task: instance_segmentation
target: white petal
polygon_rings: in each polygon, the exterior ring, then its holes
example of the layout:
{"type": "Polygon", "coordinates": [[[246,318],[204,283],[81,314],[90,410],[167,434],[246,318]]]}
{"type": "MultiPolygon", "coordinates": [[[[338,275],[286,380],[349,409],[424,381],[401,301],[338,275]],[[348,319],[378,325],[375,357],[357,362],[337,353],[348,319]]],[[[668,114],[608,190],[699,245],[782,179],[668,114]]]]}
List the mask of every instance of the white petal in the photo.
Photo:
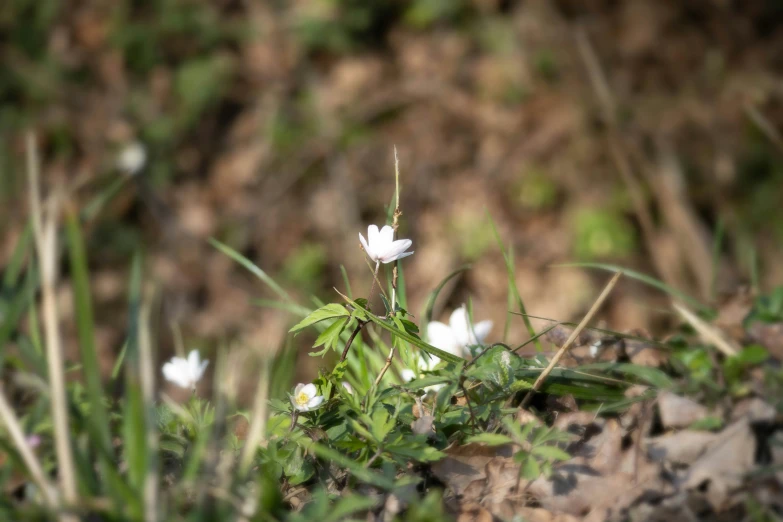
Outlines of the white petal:
{"type": "Polygon", "coordinates": [[[186,363],[183,359],[177,358],[173,358],[172,361],[163,365],[162,369],[165,379],[183,388],[191,388],[191,381],[186,370],[186,363]]]}
{"type": "Polygon", "coordinates": [[[197,368],[196,372],[193,376],[194,380],[196,381],[200,380],[203,375],[205,370],[209,364],[209,360],[205,360],[203,361],[202,361],[200,366],[197,368]]]}
{"type": "Polygon", "coordinates": [[[405,382],[409,382],[415,378],[416,374],[413,370],[405,368],[405,369],[401,370],[400,375],[401,379],[405,382]]]}
{"type": "Polygon", "coordinates": [[[468,312],[464,305],[454,310],[451,315],[449,320],[449,324],[453,333],[456,342],[460,347],[464,347],[470,344],[475,344],[472,342],[473,338],[469,329],[468,312]]]}
{"type": "Polygon", "coordinates": [[[412,241],[408,239],[401,239],[393,242],[387,246],[385,248],[381,253],[380,258],[381,262],[387,263],[412,254],[413,252],[403,255],[404,251],[408,249],[412,245],[412,241]]]}
{"type": "Polygon", "coordinates": [[[385,225],[380,231],[380,238],[381,244],[385,249],[389,245],[394,241],[394,230],[391,226],[385,225]]]}
{"type": "Polygon", "coordinates": [[[315,385],[311,383],[306,385],[300,390],[307,395],[307,397],[311,399],[317,395],[317,389],[315,385]]]}
{"type": "Polygon", "coordinates": [[[458,356],[458,350],[459,348],[454,334],[451,328],[443,323],[436,321],[434,321],[427,324],[427,337],[429,344],[436,347],[458,356]]]}
{"type": "Polygon", "coordinates": [[[370,225],[368,228],[368,241],[369,245],[372,250],[377,250],[380,244],[380,234],[377,225],[370,225]]]}
{"type": "Polygon", "coordinates": [[[301,391],[305,386],[306,385],[302,383],[298,383],[300,384],[297,384],[294,390],[294,394],[293,395],[294,397],[298,396],[301,391]]]}
{"type": "Polygon", "coordinates": [[[312,398],[311,398],[309,402],[307,404],[307,408],[310,410],[318,408],[323,402],[325,397],[321,396],[316,396],[312,398]]]}
{"type": "Polygon", "coordinates": [[[371,257],[372,257],[371,251],[367,242],[364,237],[360,232],[359,235],[360,241],[366,253],[371,257]]]}
{"type": "Polygon", "coordinates": [[[493,326],[493,322],[490,320],[484,320],[477,323],[473,326],[473,332],[478,343],[482,343],[491,330],[493,326]]]}
{"type": "Polygon", "coordinates": [[[347,381],[342,381],[341,384],[342,386],[347,392],[348,393],[352,395],[353,393],[353,389],[350,383],[346,382],[347,381]]]}
{"type": "Polygon", "coordinates": [[[199,366],[200,359],[199,352],[195,349],[189,352],[187,359],[187,364],[192,376],[193,374],[194,376],[199,366]]]}

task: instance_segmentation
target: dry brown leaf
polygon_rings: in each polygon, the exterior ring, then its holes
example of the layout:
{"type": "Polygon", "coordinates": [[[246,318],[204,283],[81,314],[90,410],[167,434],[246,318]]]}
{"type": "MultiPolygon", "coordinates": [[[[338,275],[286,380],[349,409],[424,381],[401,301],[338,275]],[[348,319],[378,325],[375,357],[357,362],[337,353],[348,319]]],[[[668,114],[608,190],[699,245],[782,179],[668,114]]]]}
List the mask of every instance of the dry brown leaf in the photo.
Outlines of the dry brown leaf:
{"type": "Polygon", "coordinates": [[[657,402],[662,424],[666,428],[684,428],[689,426],[695,422],[703,419],[709,415],[709,410],[705,407],[688,398],[666,391],[659,393],[657,402]]]}
{"type": "Polygon", "coordinates": [[[490,461],[501,458],[510,459],[514,451],[512,445],[490,447],[475,443],[460,446],[453,444],[444,450],[446,457],[432,466],[433,473],[457,495],[462,495],[473,480],[486,480],[486,466],[490,461]]]}

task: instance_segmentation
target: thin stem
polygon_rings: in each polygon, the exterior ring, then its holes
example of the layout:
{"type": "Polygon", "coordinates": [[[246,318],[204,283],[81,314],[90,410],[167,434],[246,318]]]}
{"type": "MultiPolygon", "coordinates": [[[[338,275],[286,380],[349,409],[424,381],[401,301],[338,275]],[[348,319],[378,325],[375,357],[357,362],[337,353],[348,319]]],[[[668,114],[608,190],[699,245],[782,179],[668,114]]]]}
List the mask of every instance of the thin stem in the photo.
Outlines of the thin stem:
{"type": "Polygon", "coordinates": [[[623,273],[618,271],[609,282],[594,303],[586,315],[573,331],[569,337],[552,359],[547,367],[539,376],[534,383],[532,388],[524,398],[520,405],[520,409],[526,408],[536,391],[540,388],[547,376],[548,376],[582,331],[592,319],[611,292],[614,287],[623,273]]]}
{"type": "Polygon", "coordinates": [[[395,346],[393,345],[386,360],[384,365],[375,381],[374,386],[378,386],[386,372],[391,365],[395,351],[395,346]]]}
{"type": "Polygon", "coordinates": [[[367,304],[368,310],[370,307],[370,302],[376,284],[378,271],[380,266],[380,261],[377,261],[376,264],[373,275],[373,280],[370,291],[369,291],[367,299],[367,304]]]}
{"type": "Polygon", "coordinates": [[[339,362],[341,363],[345,361],[349,352],[351,346],[355,338],[367,322],[359,320],[354,330],[349,338],[346,343],[346,345],[343,351],[339,362]]]}
{"type": "Polygon", "coordinates": [[[291,420],[291,424],[289,430],[289,434],[293,432],[297,424],[299,413],[298,409],[293,409],[292,411],[291,420]]]}

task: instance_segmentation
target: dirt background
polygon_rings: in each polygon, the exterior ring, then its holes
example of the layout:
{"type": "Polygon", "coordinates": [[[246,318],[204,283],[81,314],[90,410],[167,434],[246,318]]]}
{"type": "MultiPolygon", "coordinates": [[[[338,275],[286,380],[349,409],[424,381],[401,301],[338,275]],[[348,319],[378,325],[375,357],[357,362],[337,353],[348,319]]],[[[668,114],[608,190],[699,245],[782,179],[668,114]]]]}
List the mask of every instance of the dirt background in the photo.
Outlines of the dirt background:
{"type": "MultiPolygon", "coordinates": [[[[744,285],[763,290],[782,281],[783,198],[783,6],[773,1],[692,0],[687,2],[628,1],[332,0],[279,2],[162,0],[132,2],[15,0],[0,5],[0,267],[6,263],[27,219],[23,131],[33,128],[40,143],[46,187],[65,186],[72,204],[84,205],[123,175],[116,168],[117,155],[133,141],[144,144],[149,162],[86,226],[100,345],[108,372],[125,338],[129,257],[143,243],[147,274],[160,285],[159,320],[161,358],[173,352],[172,324],[181,329],[186,347],[199,347],[209,355],[230,344],[255,350],[278,350],[293,319],[285,313],[255,306],[250,298],[272,297],[270,291],[205,242],[211,235],[241,251],[307,304],[310,294],[331,301],[344,286],[339,265],[345,265],[355,294],[366,292],[371,280],[356,235],[372,223],[382,223],[394,190],[393,145],[398,148],[402,183],[402,237],[412,238],[416,254],[404,261],[411,312],[419,316],[428,293],[451,271],[469,261],[474,268],[449,287],[435,311],[440,319],[471,297],[477,319],[492,318],[496,324],[489,340],[500,340],[507,306],[505,269],[486,217],[489,212],[514,252],[517,284],[531,314],[562,320],[579,319],[609,276],[604,272],[551,266],[572,261],[611,262],[655,276],[708,304],[744,285]]],[[[600,317],[609,328],[664,331],[671,317],[665,295],[625,279],[600,317]]],[[[321,362],[306,358],[307,337],[294,341],[302,353],[297,378],[309,378],[321,362]]],[[[73,333],[71,296],[66,274],[61,303],[66,333],[73,333]]],[[[512,320],[509,341],[514,345],[527,337],[519,317],[512,320]]]]}

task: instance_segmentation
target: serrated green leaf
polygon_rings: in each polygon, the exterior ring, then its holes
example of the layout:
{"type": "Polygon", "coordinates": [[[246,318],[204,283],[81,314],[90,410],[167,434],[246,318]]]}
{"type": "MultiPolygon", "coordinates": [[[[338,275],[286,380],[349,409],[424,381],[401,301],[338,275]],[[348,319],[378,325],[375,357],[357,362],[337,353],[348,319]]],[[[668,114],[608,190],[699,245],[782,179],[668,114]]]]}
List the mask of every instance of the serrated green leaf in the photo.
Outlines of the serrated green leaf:
{"type": "Polygon", "coordinates": [[[324,344],[324,349],[318,352],[310,353],[309,356],[321,356],[331,349],[336,346],[340,339],[340,336],[346,325],[350,317],[341,317],[323,331],[316,340],[313,346],[315,348],[324,344]]]}
{"type": "Polygon", "coordinates": [[[467,438],[465,443],[482,443],[491,446],[498,446],[513,443],[513,439],[503,434],[487,433],[482,433],[467,438]]]}
{"type": "Polygon", "coordinates": [[[531,449],[533,454],[540,456],[544,458],[557,460],[564,461],[568,460],[572,457],[568,453],[561,449],[555,446],[536,446],[531,449]]]}
{"type": "Polygon", "coordinates": [[[352,314],[343,306],[335,303],[331,303],[315,310],[289,330],[289,333],[295,333],[300,331],[307,327],[324,320],[340,317],[348,317],[352,314]]]}

